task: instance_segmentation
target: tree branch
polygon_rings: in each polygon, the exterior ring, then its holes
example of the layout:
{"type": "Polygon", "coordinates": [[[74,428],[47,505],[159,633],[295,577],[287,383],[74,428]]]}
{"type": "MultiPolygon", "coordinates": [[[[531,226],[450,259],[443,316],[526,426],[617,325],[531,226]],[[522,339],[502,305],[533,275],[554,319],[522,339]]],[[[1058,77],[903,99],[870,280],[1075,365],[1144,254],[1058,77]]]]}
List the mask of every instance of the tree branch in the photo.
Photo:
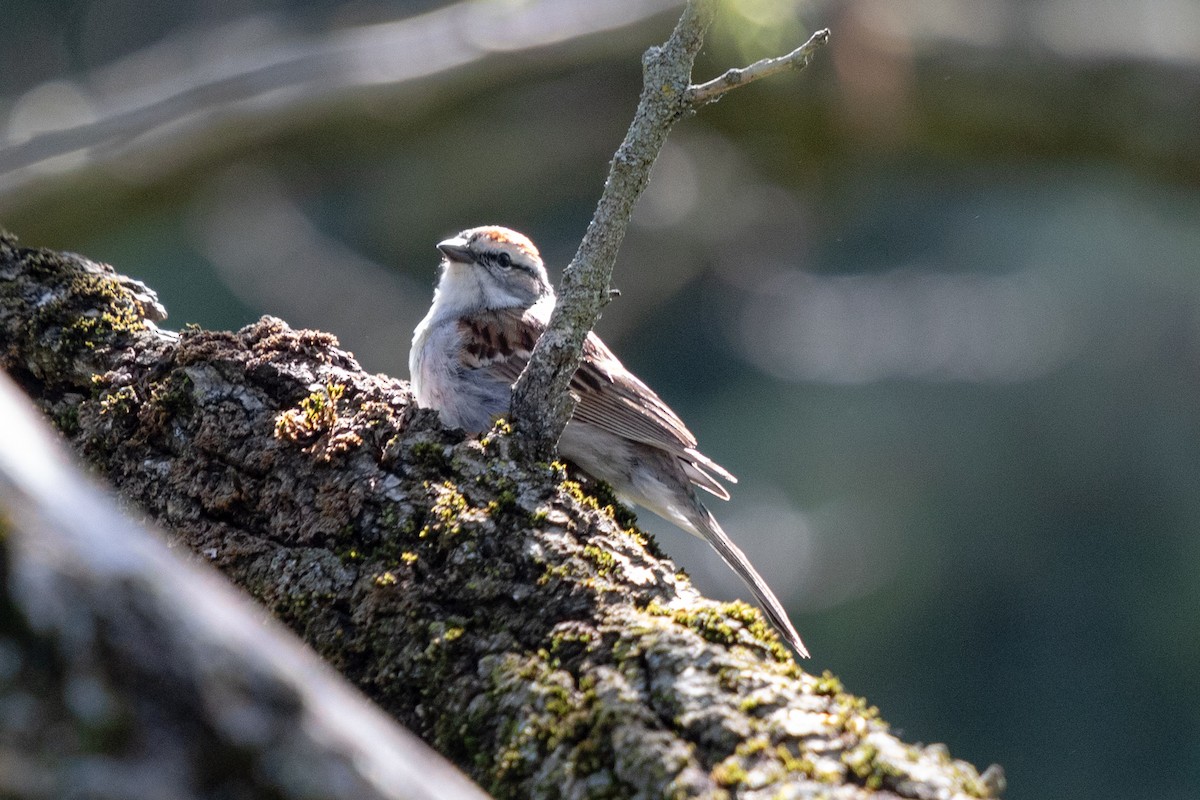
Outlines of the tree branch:
{"type": "MultiPolygon", "coordinates": [[[[514,386],[511,413],[520,446],[535,457],[549,457],[574,409],[568,389],[569,382],[580,362],[583,343],[611,297],[609,287],[617,255],[636,202],[647,185],[652,167],[672,127],[681,117],[714,98],[696,99],[693,92],[706,88],[691,86],[692,68],[716,9],[716,0],[690,0],[671,35],[662,46],[649,48],[643,56],[643,88],[634,118],[611,163],[609,174],[596,210],[577,251],[564,273],[559,299],[546,330],[538,342],[522,375],[514,386]]],[[[828,31],[822,31],[793,53],[783,57],[792,68],[805,64],[813,51],[828,40],[828,31]]],[[[736,79],[740,85],[754,77],[736,79]]],[[[741,72],[758,69],[757,64],[741,72]]]]}
{"type": "MultiPolygon", "coordinates": [[[[365,372],[327,334],[293,330],[269,317],[236,333],[159,330],[162,310],[149,289],[79,256],[24,249],[0,234],[0,364],[31,394],[94,470],[186,547],[254,596],[372,699],[499,797],[607,795],[705,797],[752,791],[801,798],[834,794],[844,798],[988,796],[995,786],[941,748],[903,744],[865,702],[843,691],[834,677],[802,673],[758,613],[743,604],[706,601],[607,498],[589,497],[556,466],[512,458],[504,431],[468,441],[440,426],[435,413],[413,409],[405,383],[365,372]]],[[[138,643],[139,626],[131,623],[121,634],[138,643]]],[[[97,556],[113,552],[97,542],[97,556]]]]}
{"type": "Polygon", "coordinates": [[[717,100],[729,91],[757,80],[775,75],[788,70],[800,70],[808,65],[817,49],[828,42],[830,34],[829,29],[823,29],[816,32],[802,45],[786,55],[774,58],[762,59],[744,68],[734,68],[727,71],[720,76],[703,84],[693,85],[687,90],[687,100],[692,107],[697,109],[717,100]]]}

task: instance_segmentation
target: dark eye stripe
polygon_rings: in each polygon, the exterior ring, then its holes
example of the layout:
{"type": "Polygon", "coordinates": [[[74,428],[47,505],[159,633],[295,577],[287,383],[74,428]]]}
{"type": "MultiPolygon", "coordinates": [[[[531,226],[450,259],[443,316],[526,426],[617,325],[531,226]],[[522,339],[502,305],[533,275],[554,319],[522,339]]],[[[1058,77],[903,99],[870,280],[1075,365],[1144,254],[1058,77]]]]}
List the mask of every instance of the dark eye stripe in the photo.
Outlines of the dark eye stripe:
{"type": "Polygon", "coordinates": [[[484,257],[490,264],[502,269],[517,269],[530,274],[534,274],[533,267],[518,260],[514,260],[509,253],[501,251],[485,253],[484,257]]]}

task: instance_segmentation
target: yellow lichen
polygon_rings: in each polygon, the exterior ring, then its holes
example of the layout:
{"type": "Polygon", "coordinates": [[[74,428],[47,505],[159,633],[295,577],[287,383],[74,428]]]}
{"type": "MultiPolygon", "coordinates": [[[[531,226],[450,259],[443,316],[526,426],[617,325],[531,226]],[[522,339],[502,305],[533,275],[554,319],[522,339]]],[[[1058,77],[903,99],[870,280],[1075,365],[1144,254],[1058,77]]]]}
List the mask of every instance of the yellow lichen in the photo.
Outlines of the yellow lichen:
{"type": "Polygon", "coordinates": [[[328,383],[301,400],[297,407],[283,411],[276,417],[274,435],[276,439],[295,441],[312,437],[330,431],[339,419],[337,405],[344,393],[345,388],[342,384],[328,383]]]}
{"type": "Polygon", "coordinates": [[[435,533],[442,533],[453,535],[460,533],[461,529],[459,518],[469,507],[466,499],[452,481],[445,481],[435,487],[431,487],[437,494],[437,498],[430,510],[430,521],[419,531],[419,538],[426,538],[435,533]]]}

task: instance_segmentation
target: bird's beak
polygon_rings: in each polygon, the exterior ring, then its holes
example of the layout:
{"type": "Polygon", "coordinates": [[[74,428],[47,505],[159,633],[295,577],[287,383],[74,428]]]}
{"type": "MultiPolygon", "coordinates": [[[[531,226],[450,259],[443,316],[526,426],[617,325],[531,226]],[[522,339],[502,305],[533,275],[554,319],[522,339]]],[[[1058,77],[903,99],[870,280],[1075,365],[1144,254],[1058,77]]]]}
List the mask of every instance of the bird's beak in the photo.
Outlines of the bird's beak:
{"type": "Polygon", "coordinates": [[[449,261],[466,264],[474,263],[475,259],[474,255],[470,249],[467,242],[464,238],[456,236],[438,243],[437,247],[441,252],[449,261]]]}

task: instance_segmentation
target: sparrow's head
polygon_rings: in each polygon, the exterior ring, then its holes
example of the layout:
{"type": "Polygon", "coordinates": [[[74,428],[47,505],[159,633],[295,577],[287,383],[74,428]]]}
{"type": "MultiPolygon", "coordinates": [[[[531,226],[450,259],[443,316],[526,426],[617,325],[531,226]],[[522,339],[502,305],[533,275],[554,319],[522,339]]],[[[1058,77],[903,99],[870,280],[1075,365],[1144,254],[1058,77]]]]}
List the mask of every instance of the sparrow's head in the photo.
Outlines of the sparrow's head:
{"type": "Polygon", "coordinates": [[[500,226],[486,226],[466,230],[436,245],[442,253],[444,270],[438,292],[442,301],[454,306],[495,309],[517,307],[525,308],[554,293],[539,252],[530,240],[518,232],[500,226]]]}

